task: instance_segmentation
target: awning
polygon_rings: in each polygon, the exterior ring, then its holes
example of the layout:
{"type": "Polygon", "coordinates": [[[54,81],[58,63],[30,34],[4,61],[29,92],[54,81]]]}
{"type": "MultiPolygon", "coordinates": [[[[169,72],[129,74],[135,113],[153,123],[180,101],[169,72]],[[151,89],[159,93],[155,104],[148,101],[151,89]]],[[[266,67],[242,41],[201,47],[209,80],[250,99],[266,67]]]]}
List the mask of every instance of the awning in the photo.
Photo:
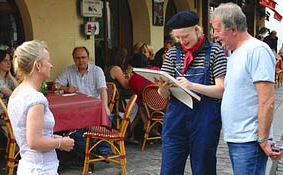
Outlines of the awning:
{"type": "Polygon", "coordinates": [[[273,11],[274,11],[274,18],[279,21],[281,22],[282,18],[282,16],[276,11],[275,6],[278,4],[273,0],[261,0],[259,1],[260,5],[261,5],[270,9],[273,11]]]}

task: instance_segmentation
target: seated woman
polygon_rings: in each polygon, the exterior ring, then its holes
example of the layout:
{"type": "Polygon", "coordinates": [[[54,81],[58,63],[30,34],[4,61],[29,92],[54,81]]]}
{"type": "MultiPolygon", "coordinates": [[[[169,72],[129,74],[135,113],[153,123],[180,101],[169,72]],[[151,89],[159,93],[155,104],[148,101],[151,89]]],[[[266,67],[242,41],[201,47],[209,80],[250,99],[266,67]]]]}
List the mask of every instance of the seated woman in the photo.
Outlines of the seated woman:
{"type": "MultiPolygon", "coordinates": [[[[8,49],[6,50],[0,50],[0,96],[6,105],[7,105],[8,101],[9,98],[12,93],[13,90],[18,86],[18,82],[17,81],[12,75],[10,69],[11,71],[11,58],[8,49]]],[[[0,107],[0,113],[4,112],[3,111],[2,107],[0,107]]]]}
{"type": "Polygon", "coordinates": [[[154,61],[154,57],[155,57],[154,51],[151,45],[150,45],[146,43],[145,43],[141,46],[139,54],[140,53],[141,53],[145,55],[148,60],[148,65],[151,65],[152,66],[154,61]]]}
{"type": "MultiPolygon", "coordinates": [[[[143,129],[145,130],[146,128],[147,121],[147,117],[144,111],[144,108],[142,102],[142,92],[143,90],[147,85],[154,84],[153,82],[147,80],[141,76],[137,74],[136,75],[134,72],[129,81],[129,86],[133,94],[137,94],[138,96],[136,102],[138,105],[138,114],[140,115],[137,115],[131,125],[131,132],[133,132],[135,126],[140,118],[142,119],[144,127],[143,129]]],[[[147,57],[143,54],[134,54],[132,59],[130,63],[131,66],[135,68],[147,68],[157,70],[161,70],[157,67],[148,67],[148,61],[147,57]]]]}
{"type": "Polygon", "coordinates": [[[130,98],[132,94],[130,90],[128,85],[129,75],[126,70],[125,68],[128,66],[126,66],[127,50],[124,48],[116,48],[112,50],[112,52],[111,57],[114,58],[113,61],[112,65],[108,67],[105,71],[105,75],[107,83],[108,82],[114,82],[118,90],[120,96],[119,111],[122,112],[123,112],[123,105],[125,105],[125,99],[129,99],[130,98]]]}
{"type": "MultiPolygon", "coordinates": [[[[127,69],[128,67],[127,63],[126,62],[127,54],[127,50],[124,48],[117,48],[112,50],[112,58],[114,58],[112,65],[107,69],[106,69],[105,73],[106,81],[109,82],[114,82],[118,90],[120,96],[119,100],[119,112],[124,112],[124,108],[129,98],[131,97],[132,93],[129,88],[129,79],[131,75],[130,70],[131,72],[131,68],[127,69]]],[[[131,112],[131,122],[133,122],[137,112],[137,108],[135,111],[135,105],[133,109],[131,112]]],[[[132,140],[131,141],[136,144],[139,142],[132,140]]],[[[129,132],[127,135],[130,136],[129,132]]]]}
{"type": "Polygon", "coordinates": [[[118,90],[121,97],[126,98],[130,98],[130,94],[131,95],[127,89],[129,89],[128,82],[129,77],[125,75],[126,70],[125,69],[126,65],[125,65],[127,54],[127,50],[124,48],[117,48],[119,49],[114,49],[112,53],[112,57],[114,58],[112,65],[108,67],[105,71],[106,81],[109,82],[114,82],[118,90]]]}

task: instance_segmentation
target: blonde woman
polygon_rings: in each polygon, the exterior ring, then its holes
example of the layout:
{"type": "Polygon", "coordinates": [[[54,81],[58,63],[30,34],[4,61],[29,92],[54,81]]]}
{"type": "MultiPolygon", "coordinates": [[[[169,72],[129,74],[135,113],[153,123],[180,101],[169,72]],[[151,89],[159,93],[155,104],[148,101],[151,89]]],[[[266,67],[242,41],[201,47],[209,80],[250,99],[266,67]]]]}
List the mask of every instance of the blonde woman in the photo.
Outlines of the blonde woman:
{"type": "Polygon", "coordinates": [[[42,81],[48,79],[50,76],[50,72],[52,65],[50,62],[50,56],[48,51],[44,42],[32,40],[24,43],[17,48],[14,54],[14,58],[13,62],[16,74],[21,83],[19,85],[13,92],[10,97],[8,105],[8,112],[10,119],[17,143],[19,145],[21,158],[19,162],[17,173],[19,175],[27,174],[30,175],[57,175],[58,161],[55,149],[61,149],[69,152],[74,147],[74,140],[68,137],[64,137],[53,135],[54,120],[53,115],[48,106],[48,102],[44,95],[40,91],[40,85],[42,81]]]}
{"type": "Polygon", "coordinates": [[[144,43],[140,48],[140,53],[144,54],[150,62],[152,60],[154,59],[154,51],[152,47],[153,46],[151,46],[148,44],[144,43]]]}

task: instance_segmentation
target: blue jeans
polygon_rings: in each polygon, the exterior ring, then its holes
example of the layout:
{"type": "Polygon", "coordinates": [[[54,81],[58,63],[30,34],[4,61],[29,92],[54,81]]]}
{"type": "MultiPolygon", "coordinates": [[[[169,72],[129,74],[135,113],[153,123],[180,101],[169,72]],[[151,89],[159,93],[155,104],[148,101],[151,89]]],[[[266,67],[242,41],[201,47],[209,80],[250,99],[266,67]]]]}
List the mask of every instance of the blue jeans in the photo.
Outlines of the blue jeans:
{"type": "Polygon", "coordinates": [[[231,161],[234,174],[235,175],[265,175],[266,167],[266,165],[268,158],[264,152],[256,141],[252,141],[254,142],[238,143],[234,143],[228,142],[229,153],[231,161]]]}

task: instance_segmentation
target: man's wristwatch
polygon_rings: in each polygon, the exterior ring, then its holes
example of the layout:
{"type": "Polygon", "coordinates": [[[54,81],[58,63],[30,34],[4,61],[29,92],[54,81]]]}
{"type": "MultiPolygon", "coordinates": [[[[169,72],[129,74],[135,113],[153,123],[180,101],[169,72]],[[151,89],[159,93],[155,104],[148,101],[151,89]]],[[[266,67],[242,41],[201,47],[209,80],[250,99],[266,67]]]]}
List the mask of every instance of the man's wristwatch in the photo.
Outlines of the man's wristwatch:
{"type": "Polygon", "coordinates": [[[263,139],[263,138],[258,137],[257,140],[258,143],[262,143],[268,141],[268,138],[263,139]]]}

